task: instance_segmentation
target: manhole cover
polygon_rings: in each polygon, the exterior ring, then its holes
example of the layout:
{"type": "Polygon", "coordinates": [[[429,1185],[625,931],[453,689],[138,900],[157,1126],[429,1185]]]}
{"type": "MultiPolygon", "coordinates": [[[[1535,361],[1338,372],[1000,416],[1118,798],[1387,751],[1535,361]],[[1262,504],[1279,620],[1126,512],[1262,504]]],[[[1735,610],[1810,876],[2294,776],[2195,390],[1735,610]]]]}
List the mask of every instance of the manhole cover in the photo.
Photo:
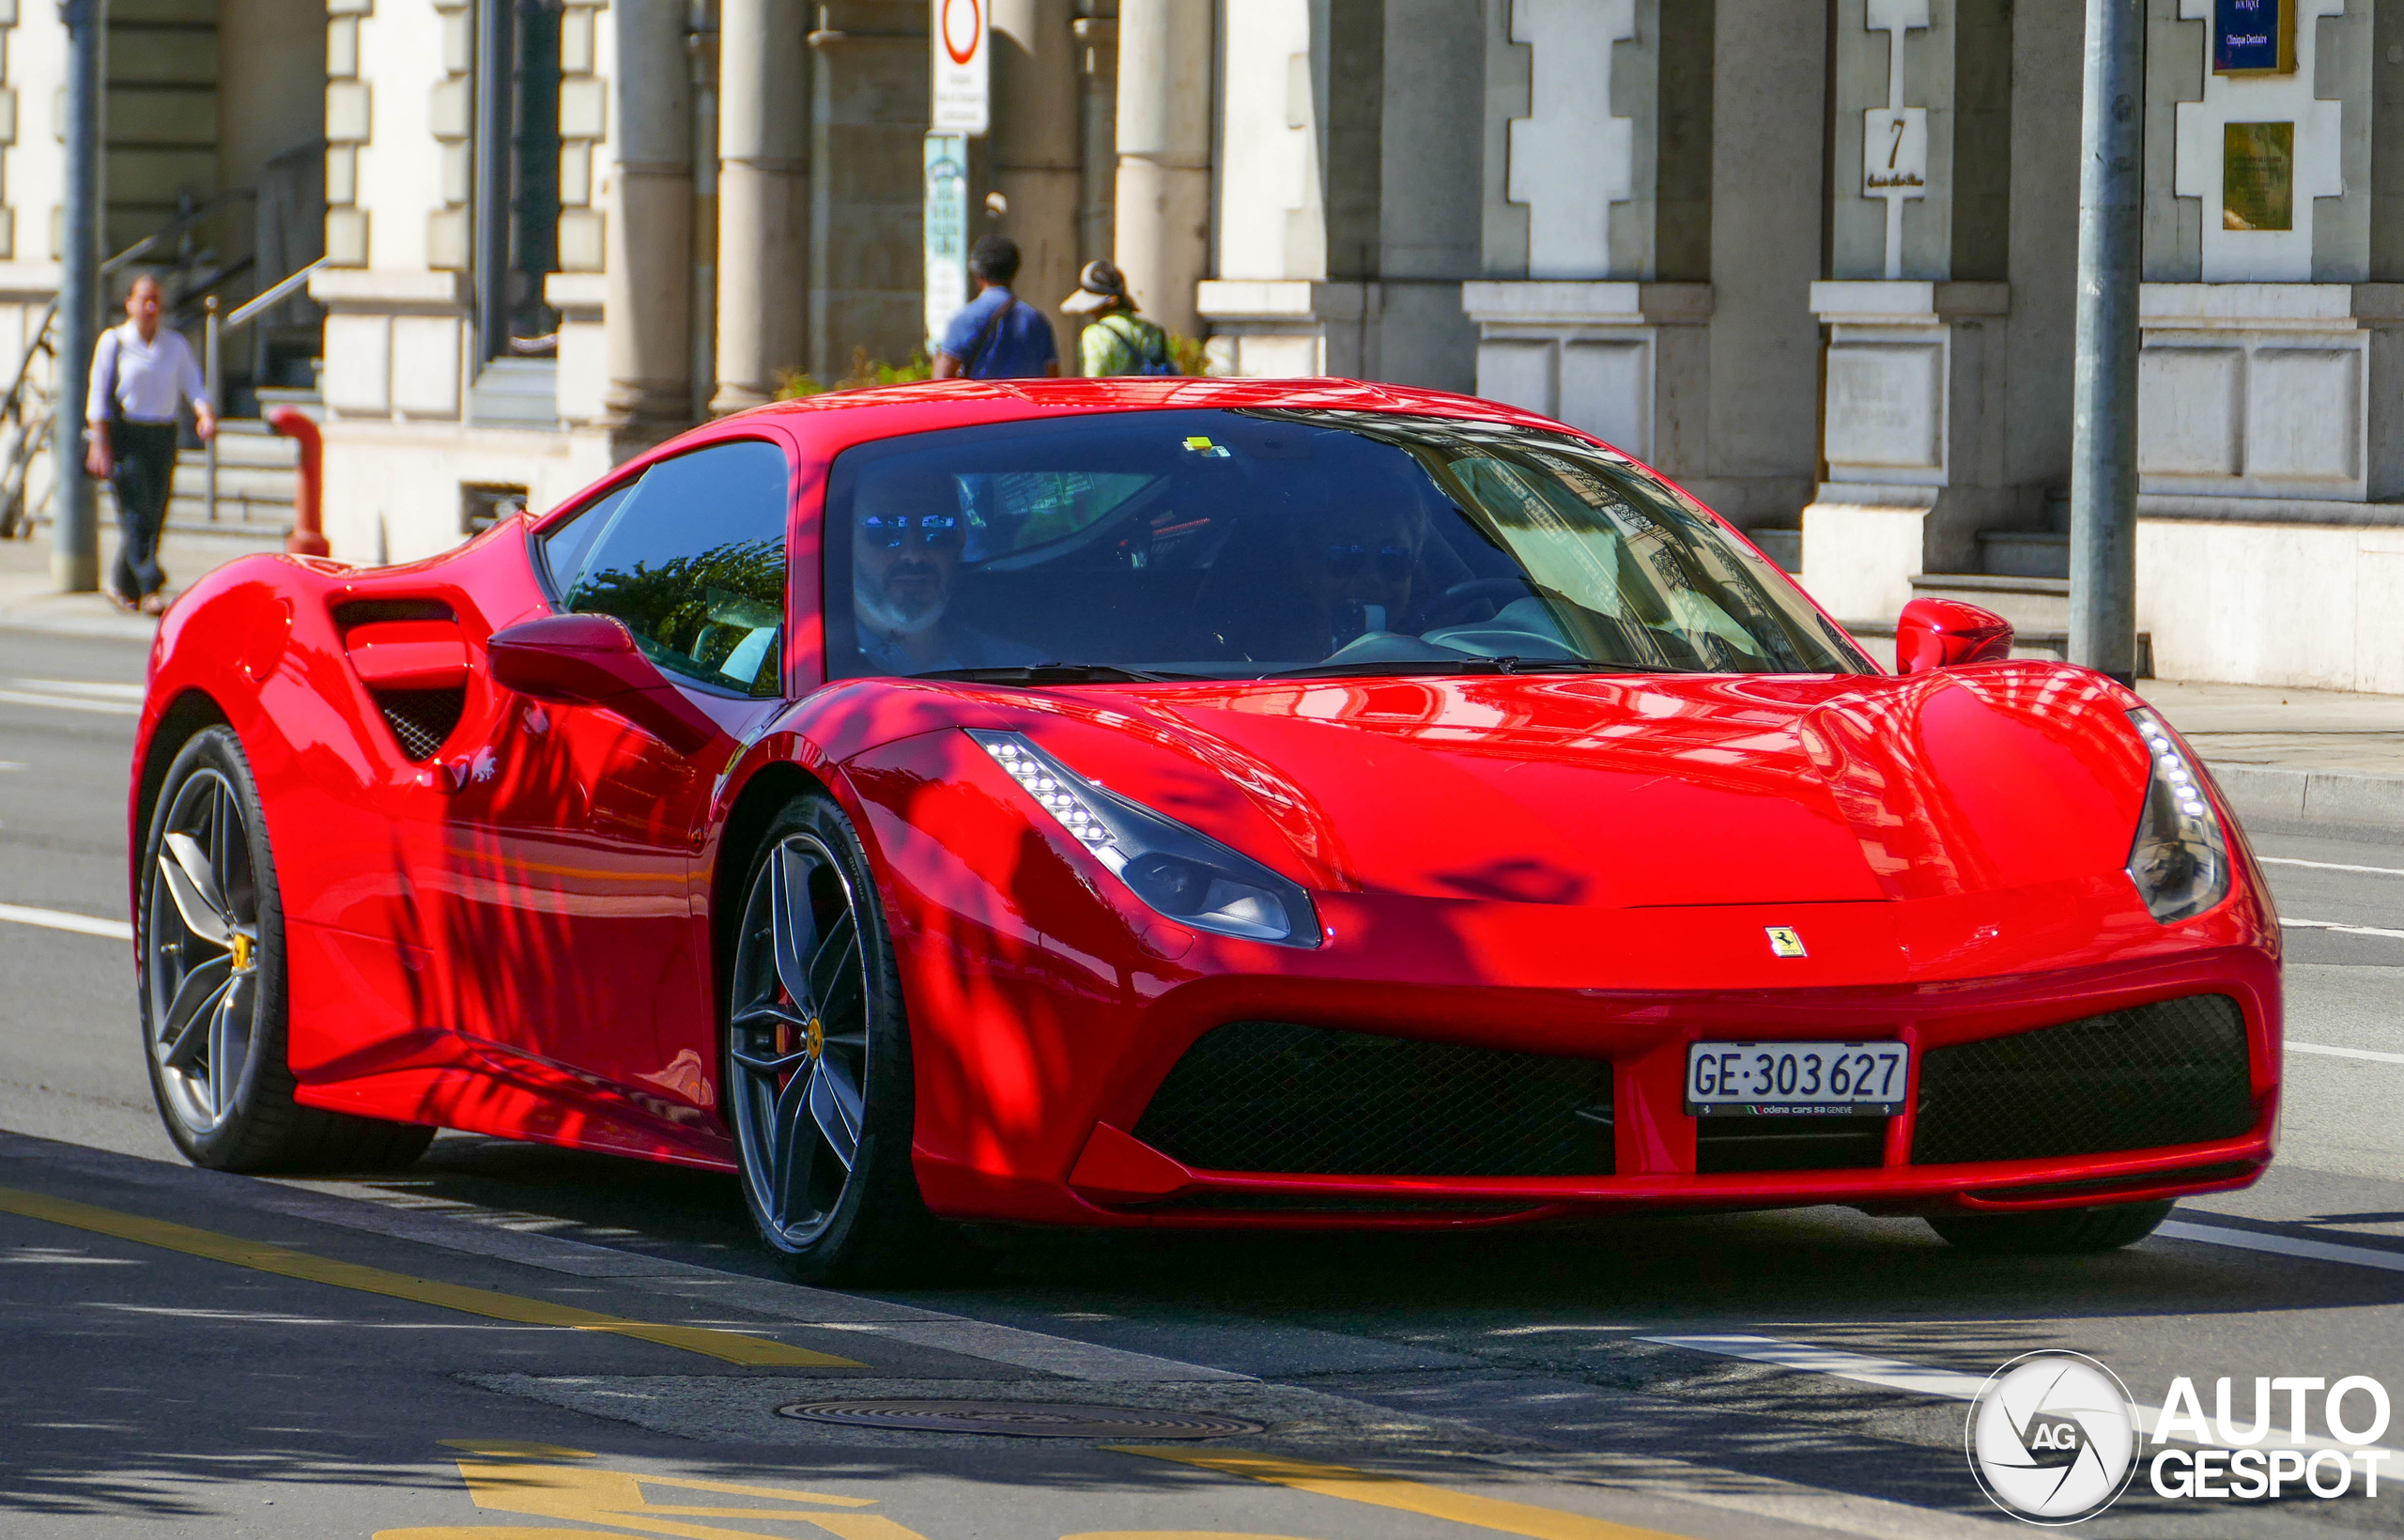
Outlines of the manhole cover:
{"type": "Polygon", "coordinates": [[[777,1409],[782,1416],[856,1427],[1020,1436],[1102,1439],[1201,1439],[1263,1432],[1264,1424],[1206,1413],[1047,1402],[901,1399],[817,1401],[787,1405],[777,1409]]]}

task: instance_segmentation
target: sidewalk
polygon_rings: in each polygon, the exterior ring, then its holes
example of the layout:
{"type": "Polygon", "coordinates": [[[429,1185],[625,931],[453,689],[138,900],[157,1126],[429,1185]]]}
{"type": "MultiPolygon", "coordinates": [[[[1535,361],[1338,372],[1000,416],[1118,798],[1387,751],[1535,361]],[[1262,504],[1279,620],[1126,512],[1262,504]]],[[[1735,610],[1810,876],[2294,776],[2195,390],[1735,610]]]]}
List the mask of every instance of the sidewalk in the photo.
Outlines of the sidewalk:
{"type": "Polygon", "coordinates": [[[2147,680],[2137,689],[2193,744],[2243,819],[2404,829],[2404,696],[2147,680]]]}
{"type": "MultiPolygon", "coordinates": [[[[2145,680],[2138,691],[2183,733],[2202,755],[2243,819],[2404,830],[2404,696],[2145,680]]],[[[118,610],[98,593],[63,595],[51,591],[48,540],[0,541],[0,628],[146,641],[155,634],[156,621],[118,610]]],[[[162,544],[162,560],[177,590],[222,563],[252,550],[281,547],[254,538],[171,533],[162,544]]],[[[116,531],[105,525],[100,535],[103,572],[115,556],[116,531]]]]}
{"type": "MultiPolygon", "coordinates": [[[[60,594],[52,589],[50,531],[43,529],[32,540],[0,540],[0,629],[36,630],[55,635],[112,638],[147,642],[157,630],[156,619],[119,610],[100,593],[60,594]]],[[[258,551],[281,550],[282,539],[252,533],[205,534],[170,531],[162,542],[161,561],[169,577],[169,592],[180,592],[225,562],[258,551]]],[[[113,522],[104,519],[100,531],[100,568],[104,578],[115,560],[118,535],[113,522]]]]}

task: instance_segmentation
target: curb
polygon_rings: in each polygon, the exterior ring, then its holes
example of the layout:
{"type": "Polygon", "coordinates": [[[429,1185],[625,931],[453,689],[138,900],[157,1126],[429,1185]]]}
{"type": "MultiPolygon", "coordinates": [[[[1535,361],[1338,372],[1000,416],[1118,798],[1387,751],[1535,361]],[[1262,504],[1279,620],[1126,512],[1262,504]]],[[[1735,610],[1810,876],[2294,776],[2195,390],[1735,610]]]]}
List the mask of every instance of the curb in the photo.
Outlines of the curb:
{"type": "Polygon", "coordinates": [[[2211,764],[2211,773],[2240,819],[2381,827],[2404,827],[2404,774],[2284,768],[2272,765],[2211,764]]]}

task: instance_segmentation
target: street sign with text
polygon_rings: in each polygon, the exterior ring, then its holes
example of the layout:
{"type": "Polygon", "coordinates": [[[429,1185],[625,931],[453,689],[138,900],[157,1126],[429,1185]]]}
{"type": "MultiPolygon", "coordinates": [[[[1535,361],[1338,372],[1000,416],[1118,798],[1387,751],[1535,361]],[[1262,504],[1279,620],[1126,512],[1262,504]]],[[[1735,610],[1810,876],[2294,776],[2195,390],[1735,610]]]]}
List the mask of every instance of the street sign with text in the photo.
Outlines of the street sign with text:
{"type": "Polygon", "coordinates": [[[932,0],[931,37],[932,61],[932,127],[938,131],[979,135],[987,132],[990,117],[989,0],[932,0]]]}
{"type": "Polygon", "coordinates": [[[924,311],[930,358],[951,319],[967,302],[968,148],[966,136],[961,132],[931,131],[924,138],[923,260],[924,311]]]}

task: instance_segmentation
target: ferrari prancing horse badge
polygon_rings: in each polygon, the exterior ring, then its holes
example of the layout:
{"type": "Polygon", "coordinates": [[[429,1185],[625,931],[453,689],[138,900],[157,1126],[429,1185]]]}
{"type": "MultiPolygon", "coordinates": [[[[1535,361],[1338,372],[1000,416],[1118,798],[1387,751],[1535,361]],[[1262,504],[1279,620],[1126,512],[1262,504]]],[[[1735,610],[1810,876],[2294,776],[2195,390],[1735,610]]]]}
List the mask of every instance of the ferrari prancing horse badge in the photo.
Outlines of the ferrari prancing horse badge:
{"type": "Polygon", "coordinates": [[[1789,927],[1775,926],[1764,928],[1773,955],[1780,958],[1802,958],[1808,955],[1804,943],[1797,931],[1789,927]]]}

